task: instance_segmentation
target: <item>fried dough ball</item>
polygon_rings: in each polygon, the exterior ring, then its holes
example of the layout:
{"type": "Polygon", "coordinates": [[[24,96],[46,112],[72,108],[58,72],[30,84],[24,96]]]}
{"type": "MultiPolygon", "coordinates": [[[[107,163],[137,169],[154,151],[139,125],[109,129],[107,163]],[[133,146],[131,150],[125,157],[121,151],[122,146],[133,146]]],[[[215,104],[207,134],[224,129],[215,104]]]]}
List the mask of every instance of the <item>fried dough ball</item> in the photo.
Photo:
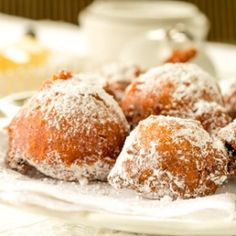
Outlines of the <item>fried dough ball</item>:
{"type": "Polygon", "coordinates": [[[106,82],[105,81],[104,89],[106,92],[113,96],[116,101],[119,102],[121,101],[124,95],[125,90],[129,84],[135,80],[142,72],[143,74],[143,69],[140,67],[136,65],[122,64],[117,63],[113,63],[107,65],[103,67],[100,73],[104,78],[106,82]]]}
{"type": "Polygon", "coordinates": [[[214,139],[206,132],[198,121],[190,119],[185,119],[161,115],[159,116],[151,116],[141,122],[129,135],[115,165],[109,174],[108,179],[111,185],[116,188],[132,189],[139,193],[143,197],[159,199],[163,197],[168,196],[172,199],[199,197],[215,193],[218,187],[226,180],[228,173],[227,167],[228,161],[228,157],[222,142],[217,139],[214,139]]]}
{"type": "Polygon", "coordinates": [[[200,121],[205,130],[206,130],[210,133],[214,134],[218,132],[222,127],[224,127],[232,121],[232,119],[229,115],[225,107],[222,106],[214,102],[210,102],[200,101],[195,104],[193,109],[194,113],[194,118],[199,121],[200,121]]]}
{"type": "Polygon", "coordinates": [[[236,82],[234,83],[232,83],[229,90],[224,95],[224,99],[228,112],[233,119],[235,119],[236,117],[236,82]]]}
{"type": "Polygon", "coordinates": [[[147,118],[150,114],[157,115],[166,115],[175,116],[183,118],[190,118],[195,119],[194,107],[196,103],[201,101],[208,102],[213,102],[222,106],[223,106],[223,99],[218,85],[213,77],[212,77],[197,66],[192,64],[180,63],[176,63],[172,64],[166,64],[155,68],[142,75],[131,84],[127,89],[121,104],[123,110],[128,120],[132,126],[136,126],[140,120],[147,118]]]}
{"type": "Polygon", "coordinates": [[[225,127],[221,129],[220,130],[217,134],[219,138],[223,141],[228,153],[229,157],[230,157],[229,170],[230,174],[232,175],[236,175],[236,118],[234,121],[229,124],[225,127]]]}
{"type": "Polygon", "coordinates": [[[7,162],[10,167],[26,174],[34,168],[45,175],[58,179],[69,181],[75,181],[106,180],[107,176],[117,157],[122,147],[129,130],[128,124],[121,110],[118,105],[111,96],[106,93],[102,88],[70,74],[70,73],[62,71],[44,84],[42,88],[26,103],[12,121],[8,129],[9,139],[9,145],[7,162]]]}

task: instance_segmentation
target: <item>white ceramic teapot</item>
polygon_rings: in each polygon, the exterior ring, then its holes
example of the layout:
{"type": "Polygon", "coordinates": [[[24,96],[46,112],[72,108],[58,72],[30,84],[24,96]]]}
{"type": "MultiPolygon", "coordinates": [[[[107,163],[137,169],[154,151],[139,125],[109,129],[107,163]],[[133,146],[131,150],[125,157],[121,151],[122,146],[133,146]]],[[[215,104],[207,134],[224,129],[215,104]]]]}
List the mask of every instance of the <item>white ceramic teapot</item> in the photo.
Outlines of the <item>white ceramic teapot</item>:
{"type": "MultiPolygon", "coordinates": [[[[205,52],[203,42],[195,41],[192,35],[188,32],[184,30],[182,25],[176,25],[175,27],[168,29],[158,29],[150,31],[145,34],[141,36],[136,38],[136,40],[125,46],[119,55],[119,60],[125,63],[133,63],[141,65],[147,68],[156,66],[162,64],[168,60],[175,52],[184,53],[189,51],[194,50],[194,55],[189,57],[191,59],[185,59],[189,62],[194,63],[198,65],[213,75],[217,75],[215,69],[209,57],[205,52]]],[[[179,62],[184,62],[186,61],[181,61],[181,57],[179,62]]]]}
{"type": "Polygon", "coordinates": [[[128,61],[128,62],[141,64],[147,67],[161,64],[164,57],[172,50],[179,47],[183,48],[190,44],[196,48],[198,52],[196,63],[204,65],[209,72],[214,73],[214,69],[211,62],[205,54],[203,43],[208,33],[209,25],[207,18],[199,10],[195,5],[186,2],[170,1],[150,1],[146,0],[132,1],[131,0],[125,1],[112,0],[110,1],[96,1],[81,13],[79,18],[82,29],[87,39],[90,57],[99,63],[103,63],[116,60],[128,61]],[[184,36],[181,41],[175,41],[175,36],[171,40],[166,36],[174,30],[179,32],[184,36]]]}

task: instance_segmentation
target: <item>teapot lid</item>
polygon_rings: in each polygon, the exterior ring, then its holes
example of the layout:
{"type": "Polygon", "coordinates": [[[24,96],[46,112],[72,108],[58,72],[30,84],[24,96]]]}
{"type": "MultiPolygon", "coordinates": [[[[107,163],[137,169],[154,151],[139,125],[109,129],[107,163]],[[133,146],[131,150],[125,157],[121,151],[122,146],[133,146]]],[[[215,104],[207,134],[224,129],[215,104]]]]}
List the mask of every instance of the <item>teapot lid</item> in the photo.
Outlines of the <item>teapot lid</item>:
{"type": "Polygon", "coordinates": [[[124,20],[128,21],[139,20],[144,21],[167,20],[171,20],[178,19],[176,20],[186,19],[191,19],[199,13],[199,9],[193,4],[185,2],[175,1],[160,1],[140,0],[135,2],[130,0],[126,1],[110,0],[112,1],[96,1],[86,8],[83,14],[89,14],[94,16],[110,18],[114,20],[124,20]]]}

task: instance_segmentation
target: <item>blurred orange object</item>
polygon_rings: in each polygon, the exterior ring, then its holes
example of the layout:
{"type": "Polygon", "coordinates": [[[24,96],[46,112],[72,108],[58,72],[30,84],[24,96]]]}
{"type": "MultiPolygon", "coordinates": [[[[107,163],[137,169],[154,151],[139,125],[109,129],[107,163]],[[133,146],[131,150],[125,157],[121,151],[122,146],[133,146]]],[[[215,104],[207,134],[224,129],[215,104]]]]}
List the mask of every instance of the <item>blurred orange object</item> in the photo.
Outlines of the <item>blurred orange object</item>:
{"type": "Polygon", "coordinates": [[[14,44],[8,46],[0,51],[0,71],[10,70],[11,69],[15,69],[22,66],[39,65],[44,63],[47,61],[49,54],[49,50],[43,45],[34,37],[29,35],[26,35],[20,40],[14,44]]]}
{"type": "Polygon", "coordinates": [[[187,62],[196,56],[197,52],[197,49],[195,48],[189,48],[191,49],[179,50],[174,50],[170,56],[165,60],[165,63],[183,63],[187,62]]]}

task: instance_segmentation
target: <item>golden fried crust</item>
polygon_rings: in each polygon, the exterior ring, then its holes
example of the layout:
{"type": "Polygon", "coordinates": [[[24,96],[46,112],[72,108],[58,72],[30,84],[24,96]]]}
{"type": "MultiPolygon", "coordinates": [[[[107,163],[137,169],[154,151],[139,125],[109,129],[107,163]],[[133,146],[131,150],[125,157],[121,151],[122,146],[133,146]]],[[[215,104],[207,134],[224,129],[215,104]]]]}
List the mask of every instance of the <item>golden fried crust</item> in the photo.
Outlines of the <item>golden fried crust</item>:
{"type": "Polygon", "coordinates": [[[102,68],[101,74],[105,79],[105,81],[104,90],[111,95],[112,95],[117,102],[120,103],[124,95],[125,91],[129,84],[133,82],[141,74],[144,72],[139,66],[135,65],[118,64],[112,63],[114,64],[107,65],[102,68]]]}
{"type": "MultiPolygon", "coordinates": [[[[102,153],[101,158],[105,157],[111,157],[103,160],[109,163],[113,163],[116,158],[119,151],[118,151],[122,146],[124,139],[123,135],[118,124],[108,123],[104,125],[99,124],[99,121],[88,130],[85,129],[77,130],[73,136],[67,136],[59,130],[55,128],[48,128],[42,116],[42,114],[39,109],[33,116],[25,117],[19,116],[15,119],[14,119],[9,127],[10,140],[14,139],[14,143],[16,143],[19,149],[30,154],[32,161],[38,162],[45,161],[50,165],[55,160],[51,159],[45,159],[45,153],[48,153],[51,149],[56,150],[61,154],[61,159],[66,165],[70,165],[74,162],[81,163],[86,162],[87,164],[91,164],[96,161],[96,159],[100,158],[96,153],[102,153]],[[106,143],[98,147],[99,149],[92,148],[105,139],[106,143]],[[86,159],[86,157],[93,157],[95,154],[96,158],[86,159]],[[49,136],[50,138],[50,144],[49,141],[49,136]]],[[[68,121],[61,121],[61,126],[69,127],[68,121]]]]}
{"type": "Polygon", "coordinates": [[[201,101],[206,102],[213,102],[223,107],[223,98],[220,92],[219,88],[214,79],[197,67],[190,64],[178,64],[168,64],[151,70],[132,83],[127,89],[121,104],[121,106],[128,120],[132,126],[136,126],[140,120],[146,119],[149,115],[166,115],[175,116],[183,118],[196,118],[195,109],[196,111],[195,104],[201,101]]]}
{"type": "Polygon", "coordinates": [[[210,133],[216,133],[222,128],[229,124],[232,120],[226,109],[222,106],[216,103],[212,102],[201,102],[195,104],[194,114],[194,118],[199,121],[200,121],[204,129],[210,133]]]}
{"type": "Polygon", "coordinates": [[[236,119],[230,123],[225,127],[219,130],[219,131],[217,134],[217,135],[223,142],[230,158],[229,167],[229,171],[232,176],[235,176],[236,174],[236,119]]]}
{"type": "Polygon", "coordinates": [[[111,81],[113,82],[109,82],[104,86],[104,90],[109,94],[112,95],[117,102],[120,103],[124,95],[126,89],[129,85],[132,82],[122,81],[111,81]]]}
{"type": "MultiPolygon", "coordinates": [[[[126,120],[122,115],[113,110],[114,108],[107,103],[103,98],[113,99],[102,90],[96,94],[96,88],[94,93],[86,94],[87,87],[92,85],[80,85],[80,81],[65,80],[55,80],[46,86],[25,105],[13,120],[9,127],[9,141],[8,160],[21,158],[26,163],[33,166],[46,175],[56,178],[66,180],[78,180],[85,177],[89,180],[105,180],[109,170],[113,165],[122,147],[128,131],[126,120]],[[81,86],[85,86],[85,88],[81,93],[81,86]],[[73,87],[78,85],[78,95],[76,88],[73,87]]],[[[119,109],[118,105],[114,102],[114,106],[119,109]]],[[[11,167],[11,161],[8,162],[11,167]]]]}
{"type": "Polygon", "coordinates": [[[42,83],[42,85],[40,89],[44,89],[49,86],[53,84],[54,81],[59,80],[70,80],[68,79],[72,78],[72,73],[68,71],[62,70],[57,73],[52,75],[50,79],[46,80],[42,83]]]}
{"type": "Polygon", "coordinates": [[[199,122],[192,120],[160,116],[151,116],[140,123],[132,132],[128,138],[122,151],[117,161],[108,178],[110,183],[117,188],[130,188],[135,190],[145,197],[152,198],[161,198],[165,196],[171,197],[172,199],[197,197],[212,194],[216,191],[217,187],[223,183],[228,173],[227,170],[228,158],[223,146],[220,142],[215,143],[208,133],[203,129],[199,122]]]}
{"type": "Polygon", "coordinates": [[[121,104],[123,110],[125,114],[128,121],[133,125],[137,125],[139,121],[144,119],[148,117],[149,115],[154,114],[164,114],[168,115],[169,111],[175,111],[181,115],[185,116],[183,110],[184,108],[182,102],[180,101],[173,103],[172,99],[170,95],[174,90],[175,86],[171,82],[167,81],[161,84],[162,88],[156,94],[155,90],[148,93],[145,93],[142,89],[142,82],[136,81],[131,84],[124,97],[121,104]]]}
{"type": "Polygon", "coordinates": [[[234,119],[236,118],[236,83],[234,84],[233,84],[230,90],[226,95],[225,93],[224,99],[227,109],[231,117],[234,119]]]}

